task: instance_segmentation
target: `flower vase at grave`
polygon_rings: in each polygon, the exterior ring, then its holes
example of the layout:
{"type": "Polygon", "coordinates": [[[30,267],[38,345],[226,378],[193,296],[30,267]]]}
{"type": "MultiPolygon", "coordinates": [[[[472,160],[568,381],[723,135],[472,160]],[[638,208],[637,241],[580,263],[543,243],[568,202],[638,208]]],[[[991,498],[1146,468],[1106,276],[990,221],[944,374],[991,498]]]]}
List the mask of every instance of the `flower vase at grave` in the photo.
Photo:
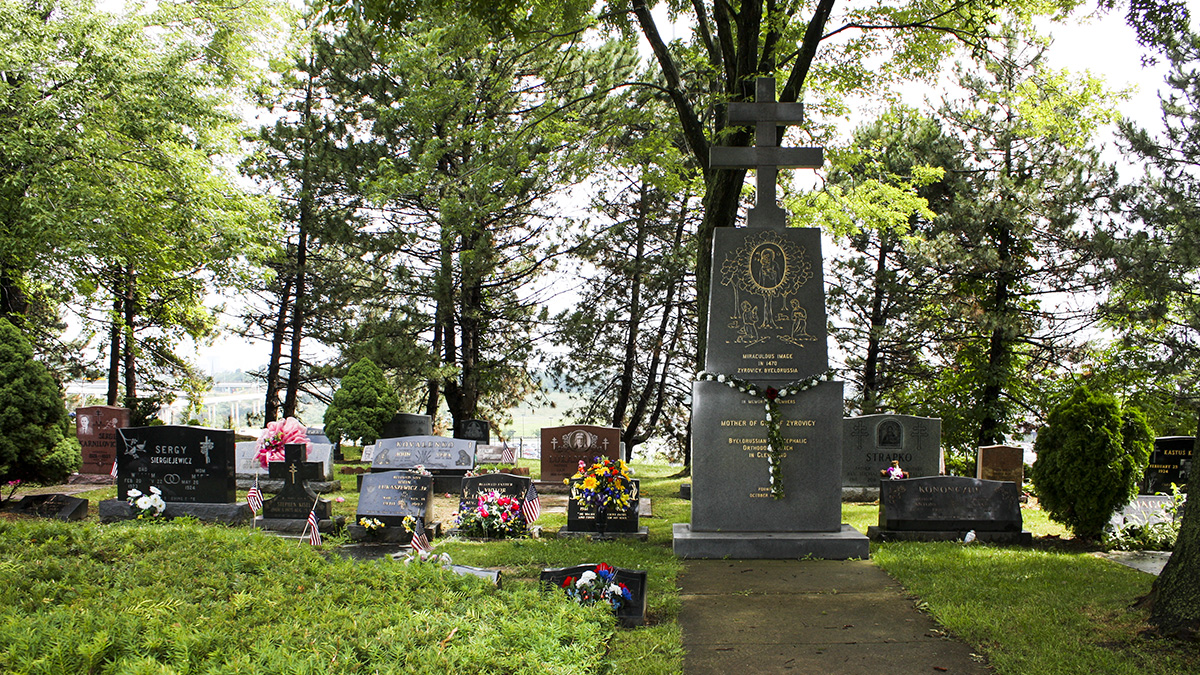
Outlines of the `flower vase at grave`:
{"type": "Polygon", "coordinates": [[[595,530],[597,534],[605,534],[607,530],[608,513],[606,507],[600,507],[595,514],[595,530]]]}

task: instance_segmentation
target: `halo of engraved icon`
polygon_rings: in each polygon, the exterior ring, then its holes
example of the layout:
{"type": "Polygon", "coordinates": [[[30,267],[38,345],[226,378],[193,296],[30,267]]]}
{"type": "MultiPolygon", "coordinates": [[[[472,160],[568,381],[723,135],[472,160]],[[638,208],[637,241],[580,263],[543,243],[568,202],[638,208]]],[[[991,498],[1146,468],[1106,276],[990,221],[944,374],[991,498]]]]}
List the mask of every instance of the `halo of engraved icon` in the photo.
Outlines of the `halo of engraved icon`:
{"type": "Polygon", "coordinates": [[[733,290],[733,310],[728,327],[737,331],[732,342],[749,346],[775,339],[801,347],[817,338],[807,332],[807,312],[797,296],[799,291],[813,276],[812,265],[803,247],[772,230],[764,230],[746,237],[741,246],[727,255],[721,266],[721,283],[733,290]]]}

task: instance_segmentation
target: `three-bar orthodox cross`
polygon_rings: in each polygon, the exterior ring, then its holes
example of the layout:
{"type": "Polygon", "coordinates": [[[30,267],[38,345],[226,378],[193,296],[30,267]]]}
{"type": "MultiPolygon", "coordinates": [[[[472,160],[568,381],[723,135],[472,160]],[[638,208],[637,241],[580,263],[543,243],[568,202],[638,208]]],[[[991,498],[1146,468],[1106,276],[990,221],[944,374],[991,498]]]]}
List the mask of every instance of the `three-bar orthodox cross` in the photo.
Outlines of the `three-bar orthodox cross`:
{"type": "Polygon", "coordinates": [[[777,205],[776,188],[778,170],[782,168],[820,168],[823,164],[823,148],[817,147],[786,148],[777,146],[777,127],[798,124],[803,121],[803,104],[775,102],[775,78],[761,77],[756,79],[756,97],[754,102],[731,102],[727,108],[730,125],[755,124],[755,145],[747,147],[714,146],[710,148],[710,168],[737,168],[754,169],[757,173],[757,195],[755,207],[748,210],[747,227],[786,227],[785,211],[777,205]]]}

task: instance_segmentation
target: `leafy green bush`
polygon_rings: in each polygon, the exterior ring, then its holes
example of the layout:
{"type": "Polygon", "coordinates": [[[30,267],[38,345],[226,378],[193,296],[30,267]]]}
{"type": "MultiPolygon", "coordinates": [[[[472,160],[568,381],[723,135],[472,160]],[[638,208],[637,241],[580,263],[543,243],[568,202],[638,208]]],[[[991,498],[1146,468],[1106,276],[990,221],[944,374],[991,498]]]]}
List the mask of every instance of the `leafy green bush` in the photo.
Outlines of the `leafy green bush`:
{"type": "Polygon", "coordinates": [[[14,481],[46,483],[60,482],[80,467],[81,459],[80,445],[69,433],[69,418],[59,388],[44,365],[34,360],[31,346],[14,326],[5,319],[0,319],[0,482],[14,481]]]}
{"type": "Polygon", "coordinates": [[[1043,508],[1052,519],[1070,528],[1076,536],[1093,539],[1099,537],[1113,514],[1129,502],[1148,462],[1153,442],[1152,433],[1141,412],[1132,408],[1123,410],[1118,402],[1110,396],[1095,394],[1082,385],[1066,400],[1051,410],[1046,426],[1039,431],[1035,447],[1037,458],[1032,467],[1031,477],[1043,508]]]}
{"type": "Polygon", "coordinates": [[[382,429],[398,411],[400,403],[397,394],[388,382],[382,370],[368,358],[362,358],[351,367],[341,383],[324,415],[325,434],[336,442],[340,439],[352,440],[359,439],[365,444],[375,443],[382,429]]]}
{"type": "Polygon", "coordinates": [[[1132,551],[1140,550],[1167,551],[1173,550],[1179,534],[1183,509],[1186,502],[1186,496],[1180,489],[1178,485],[1172,484],[1172,500],[1166,504],[1161,515],[1153,516],[1132,516],[1124,518],[1109,531],[1105,533],[1104,544],[1112,549],[1132,551]]]}

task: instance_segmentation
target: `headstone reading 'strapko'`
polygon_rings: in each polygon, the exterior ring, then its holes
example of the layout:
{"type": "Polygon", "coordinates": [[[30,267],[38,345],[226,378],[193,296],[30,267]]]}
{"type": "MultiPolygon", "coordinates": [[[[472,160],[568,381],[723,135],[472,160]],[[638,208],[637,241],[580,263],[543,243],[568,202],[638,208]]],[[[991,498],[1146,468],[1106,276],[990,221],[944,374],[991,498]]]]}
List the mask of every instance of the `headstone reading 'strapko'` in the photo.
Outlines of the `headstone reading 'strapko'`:
{"type": "Polygon", "coordinates": [[[541,481],[559,483],[575,474],[578,470],[578,463],[582,461],[589,465],[598,457],[615,460],[620,459],[620,429],[590,425],[569,425],[557,427],[541,428],[541,481]]]}
{"type": "Polygon", "coordinates": [[[881,471],[895,461],[912,477],[935,476],[943,472],[943,457],[940,445],[941,419],[889,414],[876,414],[843,419],[843,464],[842,477],[843,487],[869,487],[877,490],[881,471]]]}
{"type": "Polygon", "coordinates": [[[757,169],[757,201],[747,216],[747,228],[718,228],[714,234],[705,370],[693,389],[692,434],[693,445],[691,522],[674,525],[674,552],[686,558],[869,558],[867,537],[841,522],[842,383],[823,379],[828,371],[826,322],[820,230],[813,228],[786,228],[786,214],[775,202],[775,185],[778,168],[819,168],[823,162],[822,148],[783,148],[776,145],[777,127],[802,121],[801,104],[775,102],[773,78],[758,78],[756,102],[729,104],[730,124],[754,124],[756,146],[743,148],[712,147],[710,167],[757,169]],[[782,443],[771,443],[772,430],[777,429],[782,443]]]}

